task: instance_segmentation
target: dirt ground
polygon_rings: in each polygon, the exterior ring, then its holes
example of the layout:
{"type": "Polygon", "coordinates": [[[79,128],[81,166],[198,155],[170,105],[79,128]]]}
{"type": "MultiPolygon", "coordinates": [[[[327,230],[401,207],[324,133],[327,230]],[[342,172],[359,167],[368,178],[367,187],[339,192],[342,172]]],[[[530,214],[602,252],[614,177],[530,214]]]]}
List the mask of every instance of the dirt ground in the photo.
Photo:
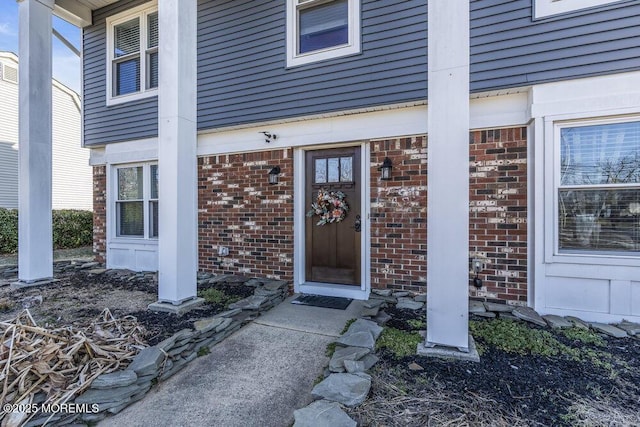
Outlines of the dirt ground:
{"type": "MultiPolygon", "coordinates": [[[[71,325],[79,327],[86,326],[107,307],[116,318],[132,314],[147,331],[145,337],[148,344],[153,345],[165,338],[182,329],[192,327],[193,321],[212,316],[225,310],[225,305],[215,302],[207,302],[200,307],[180,317],[169,313],[159,313],[147,311],[147,306],[157,300],[157,282],[154,274],[137,274],[124,270],[111,270],[98,274],[83,270],[57,274],[55,278],[60,281],[51,284],[14,290],[9,286],[0,286],[0,321],[15,318],[24,308],[28,309],[39,326],[55,328],[71,325]]],[[[240,284],[229,284],[223,282],[205,286],[207,288],[216,288],[232,299],[240,299],[253,294],[253,288],[240,284]]],[[[202,286],[199,291],[206,289],[202,286]]]]}

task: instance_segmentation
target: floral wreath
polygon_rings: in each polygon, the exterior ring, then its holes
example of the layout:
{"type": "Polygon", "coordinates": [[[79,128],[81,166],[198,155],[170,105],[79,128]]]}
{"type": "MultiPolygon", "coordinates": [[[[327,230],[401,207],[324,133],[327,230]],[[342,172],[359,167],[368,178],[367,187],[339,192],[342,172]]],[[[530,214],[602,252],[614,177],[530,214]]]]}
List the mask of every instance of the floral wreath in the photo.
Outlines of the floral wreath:
{"type": "Polygon", "coordinates": [[[346,194],[340,191],[328,191],[324,189],[320,189],[315,202],[311,204],[311,209],[305,214],[309,217],[316,215],[320,217],[320,221],[315,224],[321,226],[330,223],[334,223],[341,222],[346,217],[349,207],[345,200],[346,194]]]}

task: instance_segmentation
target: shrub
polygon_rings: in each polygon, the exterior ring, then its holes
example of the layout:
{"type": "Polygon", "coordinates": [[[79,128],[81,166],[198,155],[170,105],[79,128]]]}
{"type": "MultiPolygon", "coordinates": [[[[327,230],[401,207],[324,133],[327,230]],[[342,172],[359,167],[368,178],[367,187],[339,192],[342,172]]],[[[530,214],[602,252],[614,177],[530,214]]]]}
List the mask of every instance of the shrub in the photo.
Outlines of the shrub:
{"type": "MultiPolygon", "coordinates": [[[[53,245],[54,249],[64,249],[73,248],[91,245],[92,241],[93,227],[93,213],[90,211],[72,210],[53,210],[52,215],[53,237],[53,245]]],[[[10,209],[0,208],[0,253],[16,253],[18,249],[18,211],[14,209],[10,209]]]]}

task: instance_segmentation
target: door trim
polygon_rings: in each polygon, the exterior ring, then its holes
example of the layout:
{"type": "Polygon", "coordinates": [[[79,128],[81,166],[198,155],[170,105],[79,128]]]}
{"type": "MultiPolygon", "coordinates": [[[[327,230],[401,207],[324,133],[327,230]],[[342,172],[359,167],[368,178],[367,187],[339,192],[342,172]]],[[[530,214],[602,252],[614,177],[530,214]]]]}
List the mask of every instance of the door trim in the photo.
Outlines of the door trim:
{"type": "Polygon", "coordinates": [[[364,300],[368,299],[370,291],[370,198],[370,151],[368,141],[358,144],[335,144],[300,148],[294,150],[293,156],[294,164],[294,292],[330,296],[334,296],[364,300]],[[359,288],[354,286],[325,283],[305,282],[305,215],[307,210],[305,192],[305,159],[306,151],[325,149],[360,146],[361,152],[361,158],[360,179],[362,184],[361,189],[362,235],[361,246],[361,284],[359,288]]]}

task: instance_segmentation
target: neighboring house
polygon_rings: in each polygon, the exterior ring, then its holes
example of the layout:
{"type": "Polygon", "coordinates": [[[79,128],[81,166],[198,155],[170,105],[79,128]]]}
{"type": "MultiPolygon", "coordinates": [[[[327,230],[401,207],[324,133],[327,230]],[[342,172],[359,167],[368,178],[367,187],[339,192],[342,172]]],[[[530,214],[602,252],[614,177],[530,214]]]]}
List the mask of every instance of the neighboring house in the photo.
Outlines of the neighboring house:
{"type": "MultiPolygon", "coordinates": [[[[110,267],[160,271],[159,299],[177,304],[195,295],[194,270],[264,276],[292,281],[295,291],[366,299],[373,288],[424,292],[427,278],[427,187],[447,188],[447,180],[427,181],[428,129],[463,126],[467,123],[428,123],[428,61],[427,0],[208,0],[192,1],[158,0],[168,13],[158,15],[158,1],[84,0],[83,59],[84,139],[94,170],[95,254],[110,267]],[[349,211],[343,222],[318,226],[319,218],[306,216],[321,189],[344,192],[349,211]],[[381,167],[392,165],[390,180],[383,179],[381,167]]],[[[640,2],[627,0],[498,0],[470,2],[469,177],[469,265],[455,264],[468,278],[468,295],[533,307],[541,313],[574,315],[593,321],[640,320],[640,2]],[[472,287],[471,259],[479,260],[482,288],[472,287]]],[[[448,310],[467,303],[458,297],[432,310],[448,310]]],[[[446,278],[435,285],[446,295],[446,278]]],[[[428,58],[447,59],[444,51],[428,58]]],[[[450,197],[466,200],[467,195],[452,193],[450,197]]],[[[442,207],[429,205],[429,215],[442,207]]]]}
{"type": "MultiPolygon", "coordinates": [[[[53,132],[52,205],[53,209],[73,209],[92,210],[93,203],[92,182],[92,169],[89,165],[89,152],[81,147],[81,101],[76,93],[57,81],[53,79],[53,132]]],[[[0,208],[18,208],[18,147],[18,56],[9,52],[0,52],[0,208]]]]}

